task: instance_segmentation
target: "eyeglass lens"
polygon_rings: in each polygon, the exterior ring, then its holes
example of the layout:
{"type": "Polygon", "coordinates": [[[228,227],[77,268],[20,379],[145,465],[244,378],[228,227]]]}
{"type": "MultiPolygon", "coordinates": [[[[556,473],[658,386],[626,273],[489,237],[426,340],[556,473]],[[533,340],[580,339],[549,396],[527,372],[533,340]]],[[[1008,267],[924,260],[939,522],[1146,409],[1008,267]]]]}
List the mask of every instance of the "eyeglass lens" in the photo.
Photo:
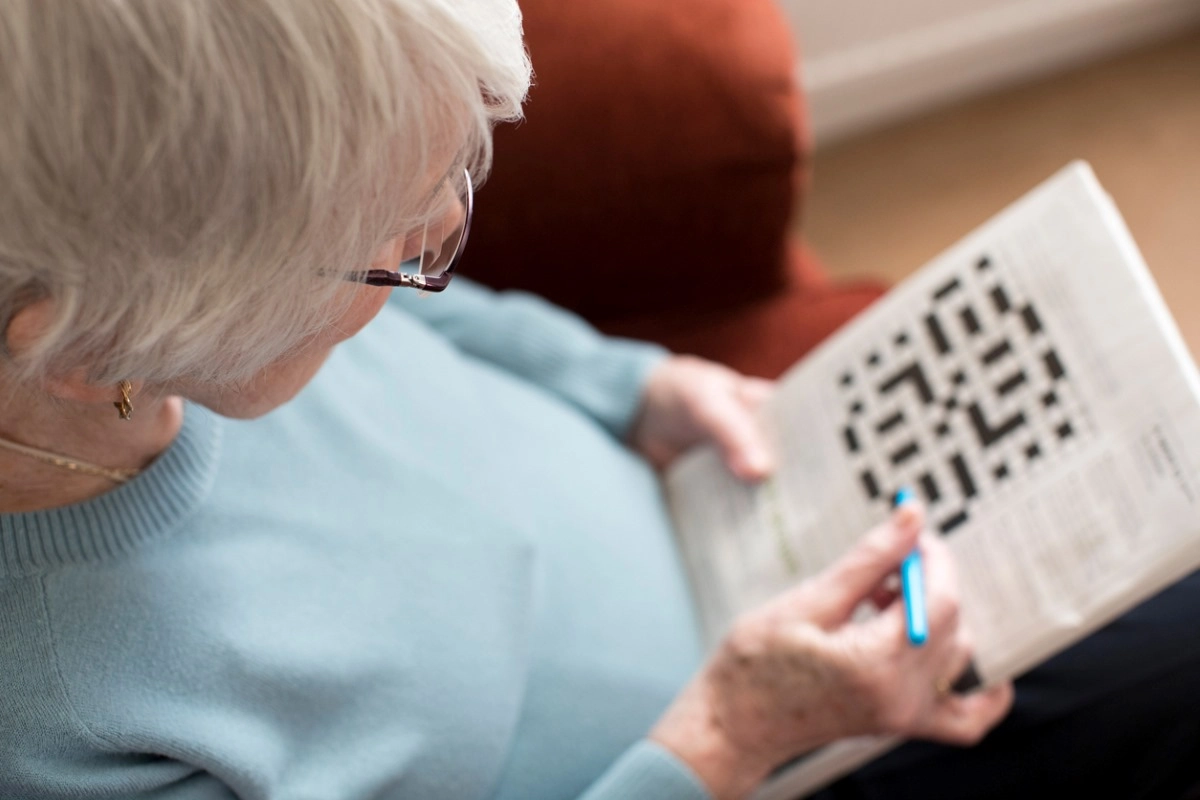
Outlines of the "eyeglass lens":
{"type": "MultiPolygon", "coordinates": [[[[470,200],[459,198],[459,207],[461,213],[454,217],[444,217],[427,223],[423,229],[420,255],[407,260],[400,264],[400,271],[409,274],[417,274],[427,277],[439,277],[451,266],[464,238],[464,231],[469,222],[469,215],[467,209],[470,200]]],[[[469,181],[469,176],[464,177],[469,181]]]]}
{"type": "Polygon", "coordinates": [[[461,242],[466,221],[465,213],[461,213],[453,224],[441,220],[429,223],[425,227],[419,267],[420,274],[427,277],[439,277],[444,273],[453,261],[461,242]]]}

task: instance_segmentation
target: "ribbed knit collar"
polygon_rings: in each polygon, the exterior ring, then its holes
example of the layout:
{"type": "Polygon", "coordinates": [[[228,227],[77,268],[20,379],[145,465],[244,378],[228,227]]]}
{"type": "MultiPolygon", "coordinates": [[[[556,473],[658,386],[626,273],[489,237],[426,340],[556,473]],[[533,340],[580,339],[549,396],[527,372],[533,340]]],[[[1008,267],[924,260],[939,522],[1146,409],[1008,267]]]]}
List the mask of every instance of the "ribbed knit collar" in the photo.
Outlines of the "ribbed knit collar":
{"type": "Polygon", "coordinates": [[[129,482],[88,501],[47,510],[0,515],[0,578],[25,576],[50,571],[67,564],[79,564],[118,557],[150,539],[169,533],[199,507],[213,486],[220,448],[221,420],[211,412],[197,405],[187,404],[180,433],[166,451],[144,471],[129,482]]]}

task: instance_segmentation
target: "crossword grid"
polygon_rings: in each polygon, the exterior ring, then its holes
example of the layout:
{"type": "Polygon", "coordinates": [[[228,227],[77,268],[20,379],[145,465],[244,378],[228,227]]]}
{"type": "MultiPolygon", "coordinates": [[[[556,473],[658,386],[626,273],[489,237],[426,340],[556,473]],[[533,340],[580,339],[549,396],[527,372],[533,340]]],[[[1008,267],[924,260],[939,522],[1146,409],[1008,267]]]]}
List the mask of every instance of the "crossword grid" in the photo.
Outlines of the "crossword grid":
{"type": "Polygon", "coordinates": [[[914,316],[912,324],[896,330],[889,341],[881,341],[841,373],[839,390],[845,402],[844,448],[856,466],[862,491],[870,502],[887,503],[901,485],[919,490],[929,508],[932,522],[944,536],[969,520],[972,506],[984,495],[1000,492],[1017,476],[1035,469],[1088,434],[1087,418],[1069,379],[1069,373],[1036,308],[1003,279],[992,258],[986,255],[932,292],[927,309],[914,316]]]}

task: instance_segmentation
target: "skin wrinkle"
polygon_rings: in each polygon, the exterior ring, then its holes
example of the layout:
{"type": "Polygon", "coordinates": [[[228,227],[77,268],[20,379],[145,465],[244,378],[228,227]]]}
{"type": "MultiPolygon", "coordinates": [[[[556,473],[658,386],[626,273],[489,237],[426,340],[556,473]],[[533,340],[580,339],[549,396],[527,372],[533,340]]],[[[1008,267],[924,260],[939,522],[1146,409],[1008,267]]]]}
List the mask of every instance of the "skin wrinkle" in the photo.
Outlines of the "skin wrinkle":
{"type": "Polygon", "coordinates": [[[748,644],[734,636],[728,641],[728,659],[716,669],[716,680],[723,690],[718,695],[733,699],[716,710],[716,722],[746,750],[756,750],[767,746],[772,718],[779,713],[779,702],[774,698],[785,698],[783,714],[796,722],[806,722],[814,739],[830,728],[830,715],[838,719],[837,727],[856,733],[872,730],[871,714],[863,714],[870,704],[846,702],[844,698],[863,695],[863,690],[855,686],[849,663],[833,658],[822,631],[812,625],[783,625],[776,623],[768,634],[748,644]],[[775,639],[787,639],[784,647],[773,646],[775,639]],[[738,703],[737,698],[751,698],[750,703],[738,703]]]}

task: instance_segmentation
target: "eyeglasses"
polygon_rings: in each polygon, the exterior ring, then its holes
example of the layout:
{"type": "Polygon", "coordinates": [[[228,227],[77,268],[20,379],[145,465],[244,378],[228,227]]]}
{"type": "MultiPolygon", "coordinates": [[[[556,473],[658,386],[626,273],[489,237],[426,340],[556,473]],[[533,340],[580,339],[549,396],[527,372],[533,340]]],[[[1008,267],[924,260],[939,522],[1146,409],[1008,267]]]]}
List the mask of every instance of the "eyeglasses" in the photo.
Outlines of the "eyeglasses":
{"type": "Polygon", "coordinates": [[[449,232],[443,233],[441,223],[426,224],[422,234],[422,243],[420,256],[400,263],[398,271],[375,269],[351,273],[345,277],[349,280],[372,286],[397,287],[410,287],[429,292],[440,292],[446,289],[461,259],[469,233],[473,212],[473,187],[469,172],[464,169],[463,174],[465,185],[463,201],[465,212],[460,223],[449,232]]]}

